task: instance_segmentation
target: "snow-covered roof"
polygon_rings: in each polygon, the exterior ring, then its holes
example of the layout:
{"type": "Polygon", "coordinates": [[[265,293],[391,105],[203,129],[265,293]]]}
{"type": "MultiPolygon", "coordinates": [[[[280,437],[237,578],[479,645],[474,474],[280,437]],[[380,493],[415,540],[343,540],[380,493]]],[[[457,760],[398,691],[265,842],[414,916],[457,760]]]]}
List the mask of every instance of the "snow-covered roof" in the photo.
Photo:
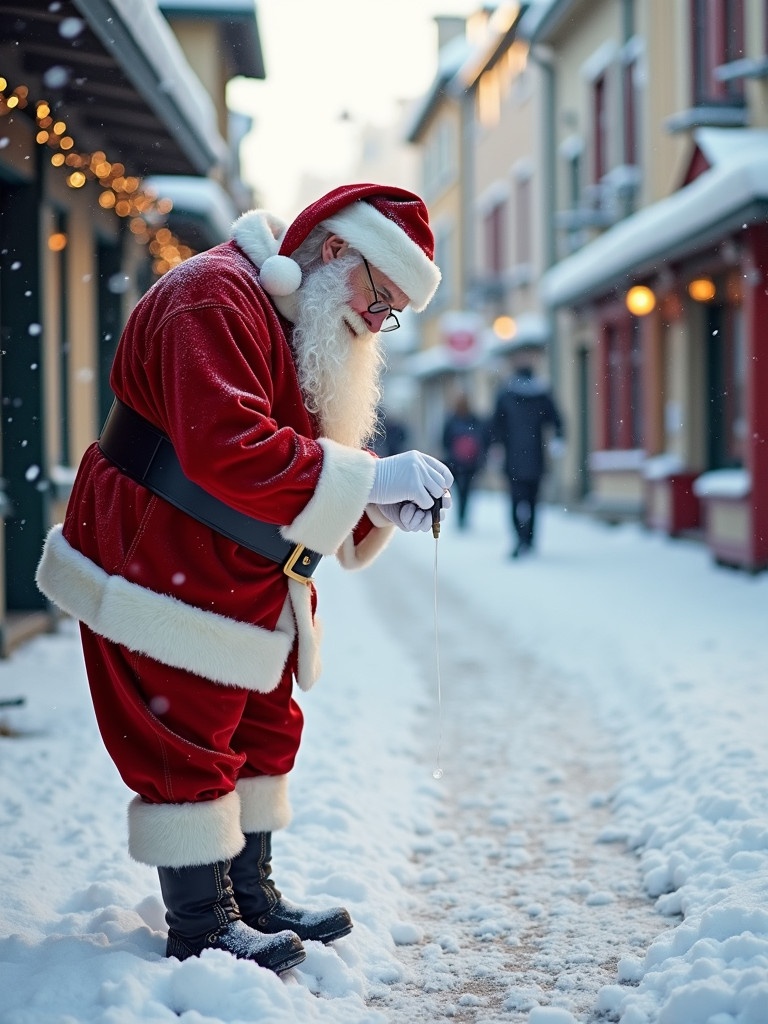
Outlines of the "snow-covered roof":
{"type": "Polygon", "coordinates": [[[156,0],[74,0],[76,6],[104,47],[119,60],[121,67],[153,110],[159,114],[187,151],[193,148],[207,155],[200,169],[205,171],[213,163],[223,163],[227,157],[226,144],[219,134],[215,107],[211,97],[187,61],[179,43],[167,22],[158,10],[156,0]]]}
{"type": "Polygon", "coordinates": [[[407,368],[409,375],[415,378],[423,378],[438,375],[444,373],[454,373],[457,368],[455,363],[446,347],[442,345],[435,345],[416,353],[407,359],[407,368]]]}
{"type": "Polygon", "coordinates": [[[559,306],[593,298],[659,270],[663,264],[713,242],[744,225],[765,219],[765,206],[768,202],[768,129],[699,129],[693,136],[712,167],[680,190],[628,217],[576,253],[557,264],[544,274],[541,281],[541,295],[546,305],[559,306]]]}
{"type": "Polygon", "coordinates": [[[517,0],[504,0],[496,5],[495,9],[488,19],[484,36],[473,45],[462,65],[459,77],[464,88],[469,88],[475,85],[478,79],[488,68],[492,67],[509,48],[516,36],[523,9],[517,0]]]}
{"type": "Polygon", "coordinates": [[[158,0],[159,9],[167,17],[175,19],[193,19],[219,22],[221,46],[227,50],[232,63],[235,74],[263,80],[266,76],[255,4],[254,0],[158,0]]]}
{"type": "Polygon", "coordinates": [[[751,491],[751,476],[746,469],[725,469],[708,471],[697,478],[693,484],[693,490],[695,495],[701,498],[714,498],[739,499],[747,497],[751,491]]]}
{"type": "Polygon", "coordinates": [[[550,10],[562,0],[530,0],[520,19],[520,34],[526,39],[534,39],[537,33],[544,25],[550,10]]]}
{"type": "Polygon", "coordinates": [[[525,312],[515,316],[515,333],[510,339],[502,339],[490,331],[487,346],[488,353],[495,355],[506,353],[510,353],[522,348],[544,346],[549,339],[551,333],[549,324],[545,316],[536,312],[525,312]]]}
{"type": "Polygon", "coordinates": [[[255,16],[255,5],[254,0],[158,0],[160,8],[167,13],[195,13],[201,15],[214,14],[219,17],[241,15],[255,16]]]}
{"type": "Polygon", "coordinates": [[[538,34],[548,31],[553,27],[559,25],[574,0],[531,0],[521,19],[520,26],[522,35],[529,40],[535,41],[538,34]]]}
{"type": "Polygon", "coordinates": [[[415,106],[405,133],[406,140],[413,143],[417,140],[435,109],[440,98],[446,93],[449,83],[458,73],[469,51],[469,44],[464,36],[456,36],[441,49],[438,60],[438,69],[429,90],[415,106]]]}

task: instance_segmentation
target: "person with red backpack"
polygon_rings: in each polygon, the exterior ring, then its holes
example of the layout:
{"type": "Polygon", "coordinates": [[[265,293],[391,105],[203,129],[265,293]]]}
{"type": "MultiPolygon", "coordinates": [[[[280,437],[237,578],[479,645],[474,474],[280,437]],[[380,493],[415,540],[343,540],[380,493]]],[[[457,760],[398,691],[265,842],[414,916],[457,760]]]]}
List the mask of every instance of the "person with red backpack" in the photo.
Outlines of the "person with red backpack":
{"type": "Polygon", "coordinates": [[[472,411],[466,394],[462,392],[457,396],[452,410],[446,419],[443,431],[444,458],[454,477],[454,492],[456,496],[456,510],[459,529],[466,530],[469,500],[477,474],[484,465],[487,448],[487,433],[485,423],[472,411]]]}

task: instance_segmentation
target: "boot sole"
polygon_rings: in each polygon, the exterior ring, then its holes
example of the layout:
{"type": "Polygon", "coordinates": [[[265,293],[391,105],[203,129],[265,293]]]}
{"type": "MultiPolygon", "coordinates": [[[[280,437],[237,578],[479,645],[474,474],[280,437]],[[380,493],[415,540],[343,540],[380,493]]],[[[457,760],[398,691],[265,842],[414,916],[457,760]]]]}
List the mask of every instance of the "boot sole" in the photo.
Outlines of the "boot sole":
{"type": "MultiPolygon", "coordinates": [[[[298,945],[283,956],[273,962],[265,959],[261,962],[254,957],[244,957],[238,958],[278,974],[282,974],[303,962],[306,958],[306,952],[302,946],[298,945]]],[[[199,956],[202,951],[193,949],[174,936],[167,943],[165,957],[182,961],[199,956]]],[[[235,955],[231,950],[221,949],[234,957],[235,955]]]]}
{"type": "Polygon", "coordinates": [[[296,951],[286,959],[277,964],[269,965],[268,969],[279,975],[284,973],[302,963],[306,958],[306,951],[302,949],[296,951]]]}
{"type": "MultiPolygon", "coordinates": [[[[351,925],[341,930],[336,930],[333,932],[326,935],[317,936],[315,940],[326,944],[330,943],[351,933],[353,925],[351,925]]],[[[311,941],[311,939],[305,939],[304,941],[311,941]]]]}

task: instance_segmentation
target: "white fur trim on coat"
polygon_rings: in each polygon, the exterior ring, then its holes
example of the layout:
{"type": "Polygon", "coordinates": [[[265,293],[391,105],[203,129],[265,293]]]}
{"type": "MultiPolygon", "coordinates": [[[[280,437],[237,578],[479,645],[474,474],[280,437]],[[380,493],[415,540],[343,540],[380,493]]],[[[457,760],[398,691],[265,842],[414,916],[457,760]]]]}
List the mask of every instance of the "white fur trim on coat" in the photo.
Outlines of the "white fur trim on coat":
{"type": "Polygon", "coordinates": [[[441,275],[437,266],[397,223],[380,213],[371,203],[356,201],[322,222],[330,231],[339,235],[393,282],[408,296],[415,311],[421,312],[432,298],[441,279],[441,275]]]}
{"type": "Polygon", "coordinates": [[[59,524],[48,533],[36,578],[39,589],[63,610],[84,623],[97,634],[167,665],[189,671],[218,683],[269,693],[279,682],[295,636],[290,616],[282,616],[277,630],[272,631],[192,606],[170,596],[157,593],[116,575],[110,575],[66,542],[59,524]]]}
{"type": "Polygon", "coordinates": [[[310,690],[321,674],[320,646],[322,637],[322,625],[312,614],[312,591],[308,585],[296,580],[289,579],[289,587],[290,605],[293,612],[298,639],[298,660],[296,679],[298,686],[305,692],[310,690]]]}
{"type": "Polygon", "coordinates": [[[337,558],[343,569],[356,570],[364,567],[371,563],[385,548],[391,540],[395,529],[393,524],[387,522],[387,526],[377,526],[366,535],[361,542],[355,545],[353,536],[350,534],[344,541],[336,553],[337,558]]]}
{"type": "Polygon", "coordinates": [[[360,519],[365,507],[375,475],[375,459],[370,453],[346,446],[326,438],[320,438],[319,443],[324,453],[323,465],[314,494],[302,511],[291,524],[281,528],[281,535],[292,543],[301,543],[324,555],[334,554],[360,519]]]}
{"type": "Polygon", "coordinates": [[[234,858],[242,849],[245,843],[240,817],[240,799],[236,791],[214,800],[173,804],[154,804],[146,802],[137,796],[130,802],[128,810],[129,840],[129,852],[133,859],[148,866],[176,868],[200,866],[234,858]]]}
{"type": "Polygon", "coordinates": [[[241,778],[236,782],[236,791],[240,798],[241,816],[241,825],[243,833],[270,832],[285,828],[290,824],[292,816],[288,792],[288,775],[241,778]]]}

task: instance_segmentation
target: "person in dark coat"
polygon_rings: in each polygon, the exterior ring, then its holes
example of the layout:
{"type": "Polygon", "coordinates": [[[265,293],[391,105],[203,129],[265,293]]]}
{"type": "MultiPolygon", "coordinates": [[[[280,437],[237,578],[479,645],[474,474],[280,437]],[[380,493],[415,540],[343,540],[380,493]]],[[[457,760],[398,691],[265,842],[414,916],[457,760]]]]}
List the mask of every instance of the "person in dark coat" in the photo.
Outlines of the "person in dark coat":
{"type": "Polygon", "coordinates": [[[487,446],[486,427],[482,420],[472,411],[467,396],[461,393],[457,398],[451,411],[445,420],[442,438],[445,462],[452,471],[454,479],[454,492],[457,498],[457,521],[460,529],[465,529],[467,524],[467,513],[470,495],[476,475],[481,470],[485,460],[487,446]]]}
{"type": "Polygon", "coordinates": [[[491,423],[491,440],[504,448],[504,470],[508,480],[511,503],[512,524],[516,540],[511,556],[516,558],[531,551],[534,545],[536,521],[536,510],[541,482],[545,472],[544,443],[545,431],[550,430],[561,443],[563,436],[563,421],[546,383],[535,375],[530,366],[524,365],[519,367],[499,393],[491,423]]]}

